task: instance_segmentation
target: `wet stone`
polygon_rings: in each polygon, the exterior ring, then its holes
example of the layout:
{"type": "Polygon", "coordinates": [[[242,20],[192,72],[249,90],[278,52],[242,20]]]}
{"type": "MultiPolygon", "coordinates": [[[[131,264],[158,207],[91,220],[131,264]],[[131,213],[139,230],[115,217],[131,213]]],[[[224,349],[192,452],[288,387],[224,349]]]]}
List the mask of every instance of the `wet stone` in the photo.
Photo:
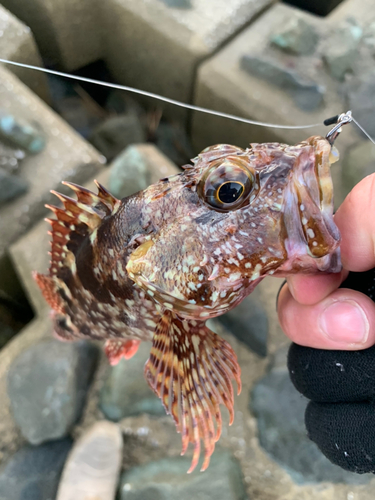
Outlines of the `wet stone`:
{"type": "Polygon", "coordinates": [[[252,390],[250,408],[257,418],[259,440],[261,445],[273,459],[283,467],[297,484],[315,483],[326,481],[334,483],[359,484],[367,484],[373,476],[369,475],[360,475],[348,472],[333,464],[323,455],[315,444],[308,439],[304,421],[304,413],[308,400],[298,393],[290,380],[285,364],[283,368],[277,367],[273,368],[270,373],[260,380],[252,390]]]}
{"type": "Polygon", "coordinates": [[[57,500],[114,500],[116,492],[121,463],[123,442],[120,428],[115,424],[105,421],[101,421],[96,423],[81,436],[74,446],[65,465],[58,491],[57,500]]]}
{"type": "Polygon", "coordinates": [[[323,57],[332,76],[338,80],[344,80],[346,73],[352,70],[358,56],[357,49],[363,33],[361,28],[354,23],[346,22],[341,26],[330,36],[326,42],[324,49],[323,57]]]}
{"type": "Polygon", "coordinates": [[[93,345],[85,341],[66,343],[55,340],[48,340],[34,345],[25,351],[13,361],[8,374],[7,387],[14,419],[20,428],[22,435],[32,444],[39,444],[49,440],[58,439],[67,435],[82,413],[87,391],[97,363],[98,355],[98,349],[93,345]]]}
{"type": "Polygon", "coordinates": [[[190,0],[159,0],[167,6],[170,7],[182,9],[191,9],[192,7],[192,1],[190,0]]]}
{"type": "Polygon", "coordinates": [[[122,198],[144,189],[151,183],[151,175],[149,171],[147,157],[135,146],[129,146],[112,162],[111,167],[109,181],[109,191],[118,198],[122,198]]]}
{"type": "Polygon", "coordinates": [[[121,153],[126,147],[132,144],[141,143],[146,141],[146,137],[144,128],[139,117],[136,113],[130,113],[121,115],[109,118],[96,128],[89,140],[108,160],[111,160],[121,153]]]}
{"type": "Polygon", "coordinates": [[[42,151],[46,144],[46,138],[39,124],[35,122],[31,123],[25,121],[10,114],[0,113],[0,139],[15,147],[26,151],[31,154],[36,154],[42,151]]]}
{"type": "Polygon", "coordinates": [[[308,55],[314,53],[318,40],[318,35],[314,27],[301,18],[294,17],[277,33],[272,36],[271,42],[279,48],[287,52],[300,55],[308,55]]]}
{"type": "Polygon", "coordinates": [[[281,65],[280,63],[258,56],[245,55],[241,59],[241,67],[246,71],[253,76],[255,75],[280,88],[288,92],[295,102],[298,107],[305,111],[313,111],[322,104],[325,91],[324,87],[313,82],[309,82],[304,80],[294,71],[281,65]]]}
{"type": "Polygon", "coordinates": [[[36,447],[26,446],[22,448],[12,456],[10,460],[3,466],[0,472],[0,500],[53,500],[55,497],[60,476],[67,456],[72,444],[71,439],[67,438],[66,439],[49,443],[36,447]]]}
{"type": "Polygon", "coordinates": [[[176,500],[189,500],[193,499],[206,500],[248,500],[242,481],[242,475],[239,465],[228,451],[216,450],[212,457],[209,468],[203,473],[195,471],[191,474],[186,473],[192,461],[186,457],[179,457],[164,459],[131,469],[122,476],[120,491],[120,500],[176,500]]]}
{"type": "Polygon", "coordinates": [[[5,169],[8,173],[12,173],[16,172],[19,167],[20,162],[24,159],[26,155],[25,152],[20,149],[15,149],[0,142],[0,168],[5,169]]]}
{"type": "Polygon", "coordinates": [[[27,192],[28,188],[28,183],[23,179],[7,172],[6,170],[0,167],[0,205],[13,199],[18,197],[27,192]]]}
{"type": "Polygon", "coordinates": [[[132,358],[127,360],[123,359],[115,367],[109,367],[100,396],[100,407],[105,416],[112,421],[118,421],[126,417],[147,413],[151,415],[161,416],[165,415],[165,410],[160,400],[149,387],[144,377],[144,365],[149,356],[151,347],[149,343],[144,342],[140,344],[138,351],[132,358]]]}
{"type": "Polygon", "coordinates": [[[267,314],[259,298],[259,293],[256,289],[251,295],[247,297],[235,308],[223,315],[217,318],[235,337],[260,356],[265,357],[267,354],[268,321],[267,314]]]}

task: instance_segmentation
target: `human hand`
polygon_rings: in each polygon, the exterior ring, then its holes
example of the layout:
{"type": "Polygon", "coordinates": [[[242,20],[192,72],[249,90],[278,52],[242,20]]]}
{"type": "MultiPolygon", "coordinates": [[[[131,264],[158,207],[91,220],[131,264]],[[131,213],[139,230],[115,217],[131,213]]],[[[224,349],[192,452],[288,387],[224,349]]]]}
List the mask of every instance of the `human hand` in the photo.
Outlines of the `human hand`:
{"type": "Polygon", "coordinates": [[[341,250],[344,270],[339,274],[290,277],[280,292],[278,302],[279,320],[284,331],[295,343],[290,347],[288,365],[292,381],[298,390],[311,400],[306,410],[305,421],[309,436],[332,462],[350,471],[362,473],[375,471],[375,303],[375,219],[375,174],[362,180],[351,192],[335,215],[335,221],[341,232],[342,238],[341,250]]]}

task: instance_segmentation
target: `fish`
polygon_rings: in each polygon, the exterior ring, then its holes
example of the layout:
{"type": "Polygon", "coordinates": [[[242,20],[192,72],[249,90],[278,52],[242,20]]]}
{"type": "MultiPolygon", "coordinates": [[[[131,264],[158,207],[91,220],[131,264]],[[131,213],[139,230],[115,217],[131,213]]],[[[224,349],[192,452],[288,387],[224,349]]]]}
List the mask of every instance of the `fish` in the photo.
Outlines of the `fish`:
{"type": "Polygon", "coordinates": [[[97,194],[73,183],[63,182],[75,192],[76,199],[54,192],[63,206],[47,205],[56,217],[48,220],[51,225],[51,261],[48,276],[35,272],[34,277],[53,313],[55,334],[63,340],[88,339],[105,340],[104,348],[111,365],[134,356],[141,341],[152,341],[151,353],[143,371],[148,384],[161,400],[167,413],[171,415],[182,438],[182,455],[192,443],[194,453],[189,473],[198,465],[202,445],[205,451],[201,471],[206,469],[222,430],[221,406],[228,408],[231,424],[234,418],[234,381],[239,394],[241,387],[240,369],[236,355],[230,344],[208,328],[205,322],[234,308],[267,276],[284,277],[297,273],[339,272],[341,268],[340,251],[340,234],[333,220],[333,187],[329,168],[337,158],[329,141],[325,137],[313,136],[295,145],[276,143],[251,143],[246,149],[224,143],[206,148],[177,174],[161,180],[144,190],[119,200],[97,182],[97,194]]]}

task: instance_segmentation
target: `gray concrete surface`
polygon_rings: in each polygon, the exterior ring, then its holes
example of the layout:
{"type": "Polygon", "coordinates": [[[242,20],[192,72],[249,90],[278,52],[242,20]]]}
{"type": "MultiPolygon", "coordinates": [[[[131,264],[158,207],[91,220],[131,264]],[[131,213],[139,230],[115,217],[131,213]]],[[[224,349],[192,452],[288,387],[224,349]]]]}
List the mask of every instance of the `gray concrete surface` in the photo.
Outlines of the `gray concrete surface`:
{"type": "Polygon", "coordinates": [[[3,0],[2,4],[12,12],[21,20],[31,28],[43,57],[50,63],[58,65],[68,71],[72,71],[99,59],[103,56],[103,46],[101,38],[101,23],[97,11],[97,0],[35,0],[31,1],[17,0],[3,0]]]}
{"type": "MultiPolygon", "coordinates": [[[[1,58],[9,60],[38,66],[42,66],[41,58],[32,33],[29,27],[24,24],[0,4],[0,34],[1,58]]],[[[32,89],[39,97],[48,102],[49,98],[49,91],[47,85],[46,76],[40,73],[13,66],[8,66],[8,69],[18,76],[20,80],[32,89]]]]}
{"type": "Polygon", "coordinates": [[[0,260],[8,246],[24,233],[27,229],[41,217],[47,213],[44,204],[52,201],[54,197],[48,190],[58,188],[62,179],[78,182],[83,182],[90,177],[103,166],[104,158],[90,145],[85,141],[10,72],[6,68],[0,67],[0,99],[2,111],[18,117],[39,123],[47,139],[46,148],[39,154],[27,156],[23,161],[17,174],[28,182],[29,188],[27,193],[0,207],[0,260]]]}

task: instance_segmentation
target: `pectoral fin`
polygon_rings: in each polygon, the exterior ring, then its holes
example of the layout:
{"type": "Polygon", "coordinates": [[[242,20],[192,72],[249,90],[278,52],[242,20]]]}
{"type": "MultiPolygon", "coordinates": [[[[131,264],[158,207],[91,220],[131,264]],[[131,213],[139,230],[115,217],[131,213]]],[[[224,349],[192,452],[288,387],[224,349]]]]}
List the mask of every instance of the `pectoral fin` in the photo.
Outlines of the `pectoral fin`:
{"type": "Polygon", "coordinates": [[[167,412],[174,418],[178,430],[182,435],[182,454],[184,454],[190,441],[194,446],[193,461],[188,472],[192,472],[198,463],[201,445],[199,441],[204,440],[205,456],[201,471],[205,470],[221,433],[221,416],[219,405],[223,404],[229,409],[231,425],[234,416],[232,379],[236,380],[239,394],[241,389],[240,370],[235,353],[227,342],[207,328],[203,322],[181,319],[172,312],[166,311],[156,327],[150,357],[145,366],[145,376],[151,388],[161,399],[167,412]]]}
{"type": "Polygon", "coordinates": [[[126,340],[118,339],[108,339],[105,343],[104,349],[108,359],[111,365],[113,366],[117,365],[121,358],[128,359],[132,358],[136,353],[138,349],[140,344],[140,340],[130,339],[126,340]]]}

